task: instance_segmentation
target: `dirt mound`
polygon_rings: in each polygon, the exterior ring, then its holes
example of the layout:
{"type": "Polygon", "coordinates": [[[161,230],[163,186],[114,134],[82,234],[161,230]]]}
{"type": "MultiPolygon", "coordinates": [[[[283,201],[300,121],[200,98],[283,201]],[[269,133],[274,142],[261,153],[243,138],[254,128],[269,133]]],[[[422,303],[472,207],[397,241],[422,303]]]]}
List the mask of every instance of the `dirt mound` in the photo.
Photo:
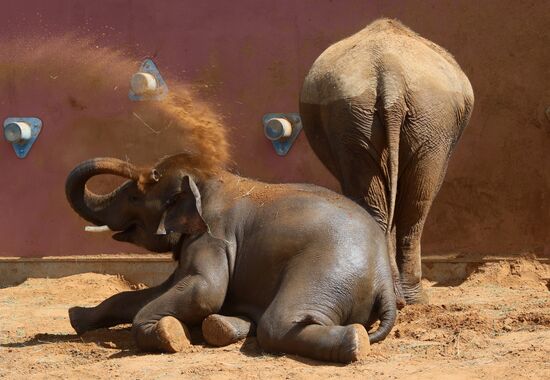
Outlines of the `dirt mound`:
{"type": "Polygon", "coordinates": [[[453,346],[459,342],[466,346],[474,343],[478,346],[485,346],[485,341],[501,331],[503,323],[482,312],[478,308],[456,305],[412,305],[400,310],[399,319],[393,331],[393,337],[400,340],[407,339],[422,342],[430,342],[436,345],[431,350],[439,356],[445,356],[454,355],[453,346]]]}
{"type": "Polygon", "coordinates": [[[398,324],[402,324],[408,328],[422,326],[423,328],[438,329],[445,329],[453,332],[457,332],[463,329],[470,329],[477,332],[484,332],[493,331],[494,327],[494,321],[482,315],[472,307],[464,307],[456,305],[411,305],[403,310],[399,317],[398,324]]]}
{"type": "Polygon", "coordinates": [[[461,286],[466,287],[472,287],[486,284],[505,286],[513,288],[532,287],[541,289],[546,288],[550,277],[550,265],[542,263],[536,260],[524,258],[512,261],[501,261],[488,263],[478,268],[465,280],[461,286]]]}
{"type": "Polygon", "coordinates": [[[433,282],[423,281],[423,286],[428,289],[431,305],[410,305],[400,311],[397,322],[389,339],[392,345],[409,341],[417,355],[428,356],[476,358],[475,351],[490,349],[495,341],[511,333],[523,334],[527,332],[548,331],[550,318],[550,298],[545,284],[548,274],[548,265],[529,259],[521,259],[514,261],[491,262],[478,267],[461,285],[448,287],[434,286],[433,282]]]}

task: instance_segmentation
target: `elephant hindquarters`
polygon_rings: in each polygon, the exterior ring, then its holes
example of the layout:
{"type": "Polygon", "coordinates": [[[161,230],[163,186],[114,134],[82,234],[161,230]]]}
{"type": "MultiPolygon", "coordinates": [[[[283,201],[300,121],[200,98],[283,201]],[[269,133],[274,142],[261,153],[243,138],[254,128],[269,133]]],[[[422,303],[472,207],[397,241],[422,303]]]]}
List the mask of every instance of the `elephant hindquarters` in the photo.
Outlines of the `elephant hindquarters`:
{"type": "Polygon", "coordinates": [[[395,230],[389,229],[391,188],[389,175],[390,159],[386,129],[380,113],[376,111],[375,95],[370,90],[357,97],[338,100],[325,105],[299,104],[306,135],[314,151],[323,163],[339,181],[344,195],[353,200],[369,212],[386,234],[395,292],[399,308],[404,305],[398,270],[395,259],[395,230]]]}
{"type": "Polygon", "coordinates": [[[373,225],[371,252],[356,247],[358,243],[369,239],[351,239],[347,245],[339,242],[336,246],[321,244],[317,247],[304,250],[299,256],[295,256],[288,264],[275,296],[259,320],[257,330],[258,342],[263,349],[273,352],[284,352],[308,357],[313,359],[346,363],[362,359],[368,354],[369,342],[376,342],[385,338],[393,326],[396,315],[395,299],[391,283],[388,264],[385,257],[385,247],[381,232],[373,225]],[[379,328],[370,338],[364,326],[372,315],[378,315],[381,319],[379,328]]]}

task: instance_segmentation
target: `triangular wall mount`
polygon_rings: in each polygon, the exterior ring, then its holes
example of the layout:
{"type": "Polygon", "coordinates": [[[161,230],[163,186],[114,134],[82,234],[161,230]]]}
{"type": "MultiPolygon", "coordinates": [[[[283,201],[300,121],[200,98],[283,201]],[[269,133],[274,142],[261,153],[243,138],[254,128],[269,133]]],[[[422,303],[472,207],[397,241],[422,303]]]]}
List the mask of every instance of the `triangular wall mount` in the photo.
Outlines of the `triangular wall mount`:
{"type": "Polygon", "coordinates": [[[162,100],[168,93],[168,87],[166,83],[162,77],[159,70],[156,65],[152,60],[148,58],[143,61],[137,73],[146,73],[150,74],[154,76],[157,84],[157,88],[153,93],[147,94],[139,94],[135,93],[131,87],[128,95],[130,100],[135,101],[162,100]]]}
{"type": "Polygon", "coordinates": [[[17,157],[22,159],[27,156],[32,146],[38,137],[40,133],[42,126],[42,122],[39,118],[33,117],[12,117],[5,119],[3,125],[4,131],[8,125],[15,123],[21,122],[25,123],[29,125],[31,129],[31,134],[30,138],[21,142],[16,142],[12,143],[13,148],[17,157]]]}
{"type": "Polygon", "coordinates": [[[292,128],[292,132],[290,136],[286,138],[278,140],[273,140],[271,141],[277,155],[282,156],[286,156],[297,138],[299,134],[302,129],[302,124],[301,119],[299,113],[269,113],[264,115],[262,119],[263,123],[264,131],[267,124],[271,119],[276,118],[282,118],[288,120],[291,124],[292,128]]]}

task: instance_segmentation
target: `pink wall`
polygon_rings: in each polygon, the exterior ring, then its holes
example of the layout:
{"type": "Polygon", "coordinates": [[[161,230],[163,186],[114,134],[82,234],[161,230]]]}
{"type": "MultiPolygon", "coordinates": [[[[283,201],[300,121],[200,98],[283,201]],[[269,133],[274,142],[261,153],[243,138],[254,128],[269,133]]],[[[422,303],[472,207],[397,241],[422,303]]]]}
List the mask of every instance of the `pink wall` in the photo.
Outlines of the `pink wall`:
{"type": "MultiPolygon", "coordinates": [[[[486,1],[479,5],[471,1],[426,1],[416,2],[352,0],[268,1],[113,1],[37,0],[33,1],[4,1],[1,10],[5,21],[0,27],[0,41],[24,35],[58,35],[71,32],[98,38],[99,44],[125,50],[138,59],[153,56],[161,71],[191,84],[222,114],[229,129],[234,159],[241,174],[269,181],[294,182],[311,182],[337,189],[337,183],[316,159],[302,134],[287,157],[277,157],[262,132],[260,119],[265,112],[297,112],[298,95],[303,78],[314,59],[330,44],[358,30],[380,16],[394,17],[453,53],[471,80],[476,94],[476,103],[473,118],[453,158],[446,181],[429,219],[423,243],[426,253],[510,254],[528,251],[550,255],[550,156],[550,125],[543,112],[550,103],[548,62],[550,58],[547,28],[550,11],[544,2],[486,1]]],[[[132,246],[114,242],[107,236],[87,235],[82,230],[83,223],[70,209],[64,199],[63,186],[66,175],[73,165],[95,150],[81,149],[86,143],[86,135],[66,133],[72,110],[60,96],[43,89],[22,89],[3,85],[0,89],[0,118],[24,114],[41,117],[44,122],[43,132],[28,158],[19,161],[6,141],[0,141],[0,255],[28,256],[104,253],[137,250],[132,246]]],[[[98,109],[98,113],[115,112],[119,104],[98,109]]],[[[108,148],[98,147],[98,154],[109,154],[108,148]]]]}

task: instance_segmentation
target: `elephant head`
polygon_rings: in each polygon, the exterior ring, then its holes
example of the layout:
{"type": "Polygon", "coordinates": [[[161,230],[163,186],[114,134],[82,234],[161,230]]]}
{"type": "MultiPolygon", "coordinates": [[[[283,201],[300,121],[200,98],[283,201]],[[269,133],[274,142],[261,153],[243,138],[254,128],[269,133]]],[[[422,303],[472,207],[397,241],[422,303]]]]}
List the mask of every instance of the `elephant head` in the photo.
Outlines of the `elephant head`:
{"type": "Polygon", "coordinates": [[[69,175],[66,182],[66,196],[72,208],[83,218],[97,225],[106,225],[112,230],[118,232],[113,235],[114,240],[133,243],[155,252],[167,252],[173,249],[184,237],[204,233],[208,228],[202,217],[202,208],[200,191],[192,175],[177,165],[182,157],[172,156],[161,161],[152,168],[140,169],[129,163],[115,158],[95,158],[80,163],[69,175]],[[99,195],[92,192],[86,186],[87,181],[94,176],[103,174],[116,175],[130,179],[109,194],[99,195]]]}

